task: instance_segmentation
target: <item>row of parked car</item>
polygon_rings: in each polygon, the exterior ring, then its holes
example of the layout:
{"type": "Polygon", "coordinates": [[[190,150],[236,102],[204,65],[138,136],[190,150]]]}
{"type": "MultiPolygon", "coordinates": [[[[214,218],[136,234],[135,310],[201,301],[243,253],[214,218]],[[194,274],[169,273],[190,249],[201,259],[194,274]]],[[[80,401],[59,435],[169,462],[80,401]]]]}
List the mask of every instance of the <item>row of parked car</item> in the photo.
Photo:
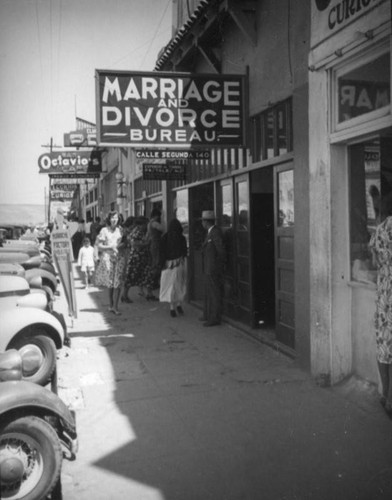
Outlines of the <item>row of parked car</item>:
{"type": "Polygon", "coordinates": [[[77,446],[77,438],[75,416],[57,394],[57,352],[65,346],[70,346],[70,340],[63,315],[55,309],[56,298],[59,294],[57,273],[53,263],[49,238],[44,236],[39,241],[23,239],[8,239],[0,234],[0,487],[0,498],[34,500],[61,498],[61,469],[63,457],[74,459],[77,446]]]}

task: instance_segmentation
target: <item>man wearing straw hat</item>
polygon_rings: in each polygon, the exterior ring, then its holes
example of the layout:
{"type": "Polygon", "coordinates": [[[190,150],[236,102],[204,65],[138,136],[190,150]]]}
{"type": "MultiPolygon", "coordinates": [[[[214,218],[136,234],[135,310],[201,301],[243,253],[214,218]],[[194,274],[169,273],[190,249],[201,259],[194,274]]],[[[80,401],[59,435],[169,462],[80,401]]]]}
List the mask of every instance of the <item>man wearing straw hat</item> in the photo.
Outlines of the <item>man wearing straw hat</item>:
{"type": "Polygon", "coordinates": [[[221,230],[215,224],[215,215],[213,211],[209,210],[202,211],[202,224],[207,233],[202,249],[203,261],[204,285],[204,307],[202,319],[204,320],[204,327],[219,325],[221,321],[223,285],[224,250],[221,230]]]}

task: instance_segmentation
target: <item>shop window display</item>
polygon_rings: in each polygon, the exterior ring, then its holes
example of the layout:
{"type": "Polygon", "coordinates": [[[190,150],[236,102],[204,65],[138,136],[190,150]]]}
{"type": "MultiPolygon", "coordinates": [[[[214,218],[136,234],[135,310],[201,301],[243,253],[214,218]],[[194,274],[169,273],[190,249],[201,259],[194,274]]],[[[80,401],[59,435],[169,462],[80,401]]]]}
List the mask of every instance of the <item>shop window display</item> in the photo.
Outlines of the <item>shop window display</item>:
{"type": "Polygon", "coordinates": [[[372,140],[350,146],[349,151],[350,185],[350,230],[351,280],[366,283],[376,283],[376,269],[372,261],[369,246],[369,241],[377,226],[383,219],[388,204],[392,203],[392,130],[391,137],[385,135],[372,140]]]}

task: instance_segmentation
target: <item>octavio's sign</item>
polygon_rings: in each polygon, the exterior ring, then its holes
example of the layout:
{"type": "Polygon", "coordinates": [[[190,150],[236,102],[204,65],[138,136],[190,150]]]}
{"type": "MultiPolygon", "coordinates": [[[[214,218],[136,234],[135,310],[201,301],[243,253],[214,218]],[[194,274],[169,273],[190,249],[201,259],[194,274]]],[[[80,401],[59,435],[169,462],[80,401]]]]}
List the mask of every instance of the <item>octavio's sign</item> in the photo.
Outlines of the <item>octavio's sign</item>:
{"type": "Polygon", "coordinates": [[[333,34],[349,24],[373,8],[377,8],[388,0],[313,0],[312,9],[312,46],[316,45],[333,34]]]}
{"type": "Polygon", "coordinates": [[[92,173],[97,173],[101,172],[101,152],[96,151],[88,152],[70,152],[54,152],[41,155],[38,160],[39,173],[67,173],[71,174],[73,173],[77,174],[92,173]]]}

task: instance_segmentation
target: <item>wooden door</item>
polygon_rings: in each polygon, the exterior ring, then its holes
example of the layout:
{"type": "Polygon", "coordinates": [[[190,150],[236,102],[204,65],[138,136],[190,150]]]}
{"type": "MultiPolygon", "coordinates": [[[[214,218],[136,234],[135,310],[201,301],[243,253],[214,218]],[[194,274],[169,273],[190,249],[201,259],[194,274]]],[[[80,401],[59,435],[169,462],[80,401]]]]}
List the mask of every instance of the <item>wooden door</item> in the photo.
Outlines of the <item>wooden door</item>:
{"type": "Polygon", "coordinates": [[[287,165],[276,167],[274,178],[275,208],[275,304],[276,324],[275,324],[277,340],[292,348],[295,348],[295,318],[294,295],[294,171],[291,163],[287,165]]]}
{"type": "Polygon", "coordinates": [[[234,183],[234,223],[236,247],[236,267],[235,272],[237,296],[236,313],[238,320],[251,324],[252,309],[251,296],[251,278],[250,274],[251,266],[250,231],[249,224],[250,220],[249,211],[249,176],[247,174],[235,178],[234,183]]]}

